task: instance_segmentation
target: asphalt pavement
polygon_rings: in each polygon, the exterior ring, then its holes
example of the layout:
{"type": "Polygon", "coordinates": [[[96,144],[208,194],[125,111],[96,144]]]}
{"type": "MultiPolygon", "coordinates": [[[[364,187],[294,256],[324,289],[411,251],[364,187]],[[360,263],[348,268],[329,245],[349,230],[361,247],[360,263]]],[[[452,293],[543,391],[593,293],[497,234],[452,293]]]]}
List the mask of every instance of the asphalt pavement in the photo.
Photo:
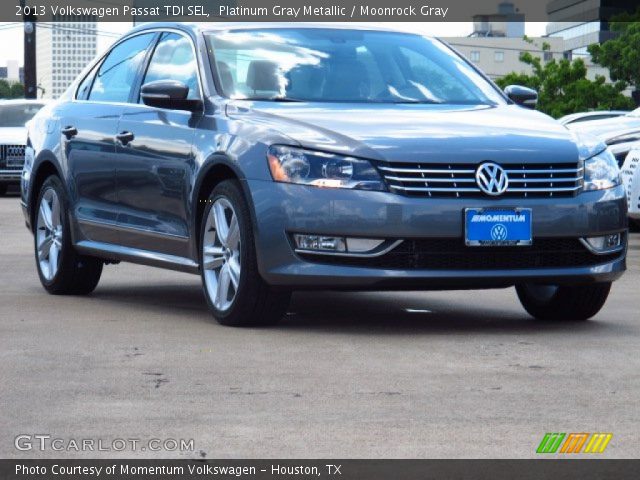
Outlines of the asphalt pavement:
{"type": "Polygon", "coordinates": [[[459,292],[341,293],[296,293],[286,318],[277,327],[265,329],[237,329],[219,326],[209,314],[197,276],[126,264],[106,267],[96,292],[86,297],[49,296],[41,287],[36,274],[31,236],[24,226],[17,197],[0,198],[0,458],[196,458],[497,458],[536,457],[535,450],[546,432],[610,432],[614,435],[602,458],[637,458],[640,452],[640,234],[631,235],[627,274],[615,284],[605,309],[592,321],[551,323],[532,320],[520,306],[513,289],[459,292]],[[161,453],[145,448],[149,439],[194,441],[184,452],[169,442],[161,453]],[[63,451],[39,450],[36,435],[50,436],[63,451]],[[103,451],[79,451],[73,446],[84,440],[100,441],[103,451]],[[125,439],[128,445],[122,452],[116,439],[125,439]],[[140,440],[134,451],[129,440],[140,440]]]}

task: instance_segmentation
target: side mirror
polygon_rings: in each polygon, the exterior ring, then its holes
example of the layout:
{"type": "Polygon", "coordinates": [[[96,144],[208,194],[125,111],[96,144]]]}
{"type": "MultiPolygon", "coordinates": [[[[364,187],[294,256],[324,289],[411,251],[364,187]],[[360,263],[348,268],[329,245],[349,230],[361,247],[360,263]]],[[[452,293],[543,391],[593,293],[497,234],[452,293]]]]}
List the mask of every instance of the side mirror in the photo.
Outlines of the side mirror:
{"type": "Polygon", "coordinates": [[[198,111],[202,109],[202,102],[199,100],[188,99],[189,87],[180,81],[174,80],[159,80],[144,84],[141,88],[141,98],[144,104],[149,106],[170,109],[193,111],[198,111]]]}
{"type": "Polygon", "coordinates": [[[516,104],[526,108],[533,109],[537,106],[538,94],[535,90],[522,86],[516,85],[508,85],[504,90],[505,94],[516,104]]]}

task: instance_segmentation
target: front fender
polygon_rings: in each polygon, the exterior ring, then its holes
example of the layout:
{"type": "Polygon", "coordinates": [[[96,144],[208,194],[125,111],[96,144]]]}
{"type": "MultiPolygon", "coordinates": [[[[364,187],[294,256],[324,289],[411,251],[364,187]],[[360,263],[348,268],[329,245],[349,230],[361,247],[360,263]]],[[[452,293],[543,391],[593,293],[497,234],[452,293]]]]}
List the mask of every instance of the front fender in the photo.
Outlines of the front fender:
{"type": "Polygon", "coordinates": [[[248,203],[252,226],[255,232],[257,225],[253,203],[245,175],[235,162],[225,155],[220,153],[217,153],[210,156],[199,169],[199,173],[194,183],[190,204],[190,228],[192,241],[192,257],[195,261],[199,261],[199,252],[200,220],[199,216],[202,212],[204,208],[198,208],[208,197],[209,193],[216,183],[231,178],[238,181],[242,189],[245,199],[248,203]]]}

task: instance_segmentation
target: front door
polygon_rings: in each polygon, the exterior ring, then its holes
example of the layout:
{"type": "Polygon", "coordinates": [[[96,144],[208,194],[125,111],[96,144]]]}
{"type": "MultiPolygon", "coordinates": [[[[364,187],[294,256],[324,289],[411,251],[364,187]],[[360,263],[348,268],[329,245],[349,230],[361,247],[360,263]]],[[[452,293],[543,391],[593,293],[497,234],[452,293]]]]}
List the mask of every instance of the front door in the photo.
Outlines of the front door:
{"type": "MultiPolygon", "coordinates": [[[[117,150],[118,154],[117,169],[120,239],[120,243],[124,246],[187,258],[189,254],[189,228],[187,207],[192,188],[191,181],[194,177],[195,164],[192,146],[196,128],[202,115],[185,111],[171,110],[147,106],[139,102],[126,107],[119,123],[117,150]]],[[[178,80],[189,86],[189,98],[200,99],[200,91],[195,57],[190,38],[181,34],[168,32],[161,35],[150,60],[142,84],[158,80],[178,80]]]]}

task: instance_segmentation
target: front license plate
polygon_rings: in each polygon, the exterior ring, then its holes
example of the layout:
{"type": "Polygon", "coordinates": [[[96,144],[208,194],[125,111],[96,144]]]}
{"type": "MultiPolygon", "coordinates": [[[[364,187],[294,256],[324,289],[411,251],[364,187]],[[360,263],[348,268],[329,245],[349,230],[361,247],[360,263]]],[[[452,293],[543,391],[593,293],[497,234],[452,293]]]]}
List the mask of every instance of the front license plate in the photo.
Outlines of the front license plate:
{"type": "Polygon", "coordinates": [[[480,208],[466,208],[465,213],[465,242],[467,246],[526,246],[532,244],[532,211],[528,208],[498,209],[480,208]]]}

